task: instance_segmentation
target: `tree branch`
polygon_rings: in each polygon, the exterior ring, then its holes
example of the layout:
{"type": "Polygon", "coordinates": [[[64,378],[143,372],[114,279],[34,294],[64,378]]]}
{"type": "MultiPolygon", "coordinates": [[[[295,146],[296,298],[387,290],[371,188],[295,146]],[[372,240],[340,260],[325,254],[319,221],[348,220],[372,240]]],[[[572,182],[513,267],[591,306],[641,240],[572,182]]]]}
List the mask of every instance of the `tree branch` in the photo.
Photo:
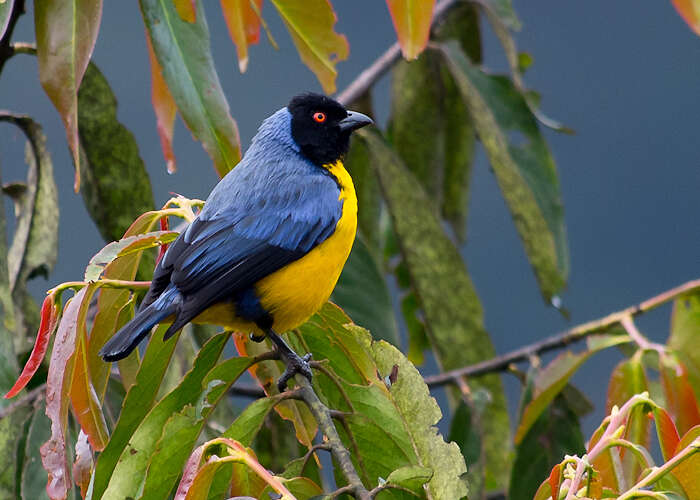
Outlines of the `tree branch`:
{"type": "Polygon", "coordinates": [[[622,322],[627,318],[639,315],[655,308],[680,296],[694,292],[700,291],[700,279],[695,279],[650,298],[637,304],[599,319],[587,322],[538,342],[520,348],[498,357],[472,365],[435,375],[425,377],[425,382],[431,387],[436,387],[454,383],[462,376],[478,376],[494,372],[506,370],[510,364],[526,360],[532,356],[563,347],[580,340],[592,334],[598,333],[622,322]]]}
{"type": "MultiPolygon", "coordinates": [[[[336,98],[341,104],[346,105],[350,104],[362,95],[400,59],[401,51],[397,41],[387,49],[369,66],[358,75],[344,90],[337,94],[336,98]]],[[[433,13],[432,27],[453,7],[458,4],[460,0],[440,0],[435,6],[433,13]]]]}
{"type": "Polygon", "coordinates": [[[32,404],[44,391],[46,389],[46,385],[47,384],[43,383],[28,392],[18,399],[9,404],[7,407],[0,409],[0,421],[14,411],[19,407],[32,404]]]}
{"type": "Polygon", "coordinates": [[[351,493],[359,500],[371,500],[370,494],[363,484],[352,462],[349,451],[345,448],[340,438],[332,419],[332,411],[319,399],[309,381],[302,375],[296,375],[295,380],[301,388],[300,395],[300,399],[306,403],[319,426],[319,428],[327,440],[327,443],[343,474],[348,483],[345,491],[351,493]]]}

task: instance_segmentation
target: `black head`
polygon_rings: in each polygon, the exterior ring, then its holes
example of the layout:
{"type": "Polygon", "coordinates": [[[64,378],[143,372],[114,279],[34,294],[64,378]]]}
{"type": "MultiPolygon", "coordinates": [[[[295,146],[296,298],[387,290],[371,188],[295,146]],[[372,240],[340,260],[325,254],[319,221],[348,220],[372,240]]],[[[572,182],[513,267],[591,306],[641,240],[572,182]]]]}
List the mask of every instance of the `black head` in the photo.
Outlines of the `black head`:
{"type": "Polygon", "coordinates": [[[335,162],[347,152],[352,131],[372,123],[370,118],[360,113],[348,111],[338,102],[324,95],[311,93],[297,95],[291,100],[287,108],[291,115],[291,129],[292,137],[305,156],[317,165],[323,165],[335,162]]]}

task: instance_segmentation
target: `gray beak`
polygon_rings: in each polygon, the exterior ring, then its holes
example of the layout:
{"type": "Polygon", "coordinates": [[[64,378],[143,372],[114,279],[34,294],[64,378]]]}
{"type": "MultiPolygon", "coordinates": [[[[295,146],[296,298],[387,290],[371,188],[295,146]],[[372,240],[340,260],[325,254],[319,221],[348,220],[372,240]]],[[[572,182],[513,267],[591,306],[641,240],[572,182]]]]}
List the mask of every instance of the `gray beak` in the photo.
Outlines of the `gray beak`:
{"type": "Polygon", "coordinates": [[[372,119],[367,116],[363,114],[358,112],[348,111],[348,116],[339,122],[339,126],[341,131],[347,131],[351,132],[358,129],[370,124],[374,123],[372,119]]]}

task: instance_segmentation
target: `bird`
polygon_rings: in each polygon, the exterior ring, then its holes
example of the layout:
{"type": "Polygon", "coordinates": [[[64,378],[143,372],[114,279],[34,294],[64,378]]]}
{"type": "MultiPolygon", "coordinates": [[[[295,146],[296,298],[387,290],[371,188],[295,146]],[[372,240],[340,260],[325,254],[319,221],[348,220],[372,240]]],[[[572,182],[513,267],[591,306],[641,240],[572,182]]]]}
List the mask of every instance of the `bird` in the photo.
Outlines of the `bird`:
{"type": "Polygon", "coordinates": [[[234,331],[247,332],[255,342],[270,338],[286,367],[277,384],[281,392],[290,380],[298,372],[311,381],[310,353],[301,358],[280,335],[301,325],[325,304],[334,288],[351,250],[357,230],[357,200],[353,182],[343,163],[353,131],[373,123],[372,119],[361,113],[348,110],[334,99],[322,94],[305,93],[293,97],[288,104],[263,121],[241,161],[219,181],[206,200],[203,208],[168,248],[156,266],[151,283],[134,317],[110,338],[98,353],[108,363],[127,357],[159,322],[172,322],[163,335],[164,342],[194,318],[206,318],[214,310],[234,331]]]}

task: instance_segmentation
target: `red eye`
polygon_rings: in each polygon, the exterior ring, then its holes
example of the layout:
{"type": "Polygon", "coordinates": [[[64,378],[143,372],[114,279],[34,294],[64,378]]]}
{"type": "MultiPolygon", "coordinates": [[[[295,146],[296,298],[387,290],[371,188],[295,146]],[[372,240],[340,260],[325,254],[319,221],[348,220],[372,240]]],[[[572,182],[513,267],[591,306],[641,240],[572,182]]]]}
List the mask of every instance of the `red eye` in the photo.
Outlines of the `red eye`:
{"type": "Polygon", "coordinates": [[[313,118],[317,123],[321,123],[325,122],[326,118],[326,116],[324,113],[320,112],[316,112],[315,114],[314,112],[313,118]]]}

